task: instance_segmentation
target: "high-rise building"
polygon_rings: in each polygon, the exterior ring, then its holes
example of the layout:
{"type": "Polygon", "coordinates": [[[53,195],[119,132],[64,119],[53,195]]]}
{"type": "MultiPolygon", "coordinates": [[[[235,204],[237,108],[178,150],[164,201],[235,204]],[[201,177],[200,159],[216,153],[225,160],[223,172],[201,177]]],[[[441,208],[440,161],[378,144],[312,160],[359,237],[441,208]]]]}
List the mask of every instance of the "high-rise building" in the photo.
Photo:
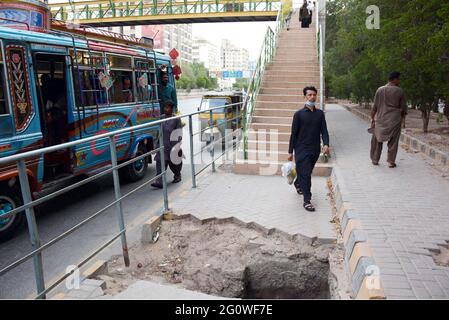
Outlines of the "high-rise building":
{"type": "Polygon", "coordinates": [[[197,62],[203,63],[206,68],[211,72],[216,72],[220,70],[220,51],[219,47],[208,41],[204,39],[199,38],[193,40],[192,53],[192,61],[197,62]]]}
{"type": "Polygon", "coordinates": [[[223,39],[221,47],[221,65],[224,70],[229,70],[231,71],[236,70],[240,70],[245,71],[249,70],[249,52],[243,48],[239,48],[233,44],[227,39],[223,39]]]}
{"type": "Polygon", "coordinates": [[[192,24],[180,24],[178,25],[158,25],[136,26],[130,26],[110,27],[106,28],[107,30],[128,35],[134,36],[138,38],[145,37],[153,38],[155,50],[162,51],[168,54],[173,47],[179,52],[178,62],[192,62],[192,24]]]}

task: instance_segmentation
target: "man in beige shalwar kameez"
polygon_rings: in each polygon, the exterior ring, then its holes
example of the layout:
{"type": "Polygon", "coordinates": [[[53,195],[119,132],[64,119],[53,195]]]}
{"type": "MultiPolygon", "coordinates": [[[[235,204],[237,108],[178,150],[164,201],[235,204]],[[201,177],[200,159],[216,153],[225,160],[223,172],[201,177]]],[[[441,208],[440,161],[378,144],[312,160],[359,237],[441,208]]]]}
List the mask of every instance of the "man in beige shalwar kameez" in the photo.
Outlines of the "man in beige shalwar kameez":
{"type": "Polygon", "coordinates": [[[382,151],[383,142],[388,142],[388,154],[387,161],[390,168],[396,167],[396,157],[398,151],[402,120],[407,115],[407,106],[403,90],[399,87],[400,81],[400,72],[393,72],[390,75],[388,84],[379,88],[376,93],[371,114],[372,122],[372,127],[374,127],[374,132],[372,138],[370,155],[373,164],[378,166],[382,151]]]}

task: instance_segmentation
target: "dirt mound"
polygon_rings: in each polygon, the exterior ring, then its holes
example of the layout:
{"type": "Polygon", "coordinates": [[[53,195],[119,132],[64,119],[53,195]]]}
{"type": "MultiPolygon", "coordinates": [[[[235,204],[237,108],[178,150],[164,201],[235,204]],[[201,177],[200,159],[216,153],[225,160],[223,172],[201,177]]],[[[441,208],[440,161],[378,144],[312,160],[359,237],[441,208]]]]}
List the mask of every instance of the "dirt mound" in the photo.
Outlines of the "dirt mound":
{"type": "Polygon", "coordinates": [[[190,217],[162,222],[159,239],[155,244],[139,244],[130,249],[131,265],[128,269],[123,266],[121,259],[113,259],[109,264],[109,274],[101,276],[107,283],[106,294],[116,294],[137,280],[149,280],[177,284],[185,288],[218,296],[238,298],[328,298],[329,294],[329,254],[336,246],[332,244],[320,244],[318,240],[299,236],[290,236],[276,230],[266,230],[253,224],[247,225],[232,219],[202,221],[190,217]]]}

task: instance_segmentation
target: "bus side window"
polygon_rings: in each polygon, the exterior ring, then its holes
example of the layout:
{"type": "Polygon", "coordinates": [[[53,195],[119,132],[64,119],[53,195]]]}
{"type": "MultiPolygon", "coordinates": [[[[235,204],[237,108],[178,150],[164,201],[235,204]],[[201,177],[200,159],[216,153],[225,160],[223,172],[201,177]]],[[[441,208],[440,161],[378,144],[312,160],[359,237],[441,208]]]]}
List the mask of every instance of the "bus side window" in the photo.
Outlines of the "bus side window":
{"type": "Polygon", "coordinates": [[[74,57],[74,53],[72,49],[71,54],[74,61],[73,72],[74,70],[73,78],[76,95],[76,103],[78,107],[84,107],[107,104],[107,99],[106,90],[101,86],[99,78],[100,73],[105,73],[104,60],[101,54],[94,52],[90,58],[88,53],[83,51],[77,50],[77,57],[74,57]],[[78,65],[79,69],[76,69],[78,65]]]}
{"type": "Polygon", "coordinates": [[[156,71],[154,68],[154,60],[144,60],[136,59],[135,61],[137,98],[137,102],[148,102],[152,101],[157,100],[157,90],[156,71]]]}
{"type": "Polygon", "coordinates": [[[152,88],[152,95],[151,100],[156,101],[158,101],[158,94],[159,96],[158,88],[158,84],[156,71],[152,71],[151,73],[150,71],[150,80],[152,88]]]}
{"type": "Polygon", "coordinates": [[[112,55],[108,55],[109,64],[110,70],[110,75],[113,81],[113,86],[108,90],[109,102],[112,104],[131,103],[135,101],[134,97],[133,84],[133,73],[132,69],[131,58],[122,56],[112,55]]]}

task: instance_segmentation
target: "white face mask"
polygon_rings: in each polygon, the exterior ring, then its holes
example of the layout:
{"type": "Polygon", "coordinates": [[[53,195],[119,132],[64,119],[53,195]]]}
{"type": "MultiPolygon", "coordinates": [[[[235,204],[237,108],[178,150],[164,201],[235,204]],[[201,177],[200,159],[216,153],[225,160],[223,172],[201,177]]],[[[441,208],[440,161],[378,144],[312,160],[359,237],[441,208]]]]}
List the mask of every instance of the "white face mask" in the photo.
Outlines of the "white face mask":
{"type": "Polygon", "coordinates": [[[305,104],[305,106],[309,107],[310,108],[316,107],[315,106],[315,102],[307,101],[305,104]]]}

